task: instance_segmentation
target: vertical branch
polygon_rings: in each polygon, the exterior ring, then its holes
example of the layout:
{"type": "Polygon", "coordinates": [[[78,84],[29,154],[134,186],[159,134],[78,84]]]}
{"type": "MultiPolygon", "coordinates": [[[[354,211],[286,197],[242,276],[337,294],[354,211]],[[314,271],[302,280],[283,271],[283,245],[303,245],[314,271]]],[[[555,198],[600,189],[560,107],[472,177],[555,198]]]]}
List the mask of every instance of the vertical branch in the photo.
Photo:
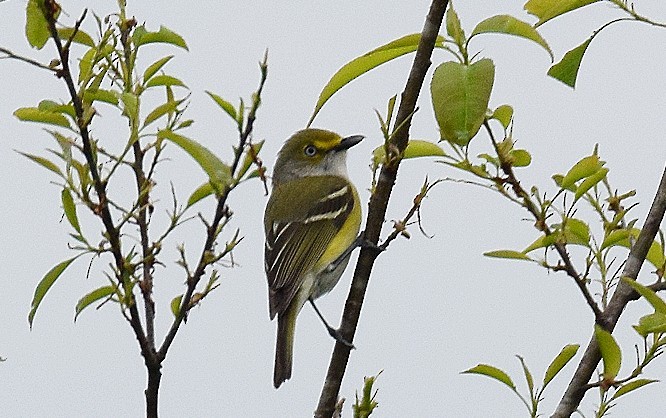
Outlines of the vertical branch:
{"type": "MultiPolygon", "coordinates": [[[[630,252],[626,261],[622,276],[636,279],[639,271],[655,238],[666,211],[666,169],[665,169],[646,220],[636,241],[630,252]]],[[[563,396],[551,418],[562,418],[569,417],[577,409],[585,394],[587,386],[601,358],[600,352],[596,339],[592,337],[563,396]]],[[[597,322],[607,331],[612,332],[626,305],[634,298],[635,293],[626,282],[620,281],[617,288],[608,305],[597,322]]]]}
{"type": "MultiPolygon", "coordinates": [[[[405,88],[402,94],[396,121],[397,128],[390,143],[401,152],[407,147],[412,116],[427,71],[431,63],[430,59],[448,2],[448,0],[433,0],[425,22],[421,37],[405,88]]],[[[360,253],[350,290],[345,306],[340,329],[341,336],[347,341],[353,341],[370,275],[375,260],[379,253],[375,248],[363,248],[360,253]]],[[[374,244],[378,243],[390,195],[396,179],[400,160],[396,160],[382,167],[376,188],[370,200],[365,232],[365,238],[374,244]]],[[[335,409],[341,384],[346,368],[351,348],[343,344],[336,343],[329,365],[327,376],[323,386],[315,416],[319,418],[330,418],[335,409]]]]}

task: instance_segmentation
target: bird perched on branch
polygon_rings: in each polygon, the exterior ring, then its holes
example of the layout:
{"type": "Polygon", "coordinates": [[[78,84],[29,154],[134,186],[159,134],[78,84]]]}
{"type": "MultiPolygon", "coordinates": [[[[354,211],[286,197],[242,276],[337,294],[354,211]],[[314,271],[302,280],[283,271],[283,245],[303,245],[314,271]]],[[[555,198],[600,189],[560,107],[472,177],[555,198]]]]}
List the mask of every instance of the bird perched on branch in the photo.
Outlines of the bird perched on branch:
{"type": "Polygon", "coordinates": [[[331,335],[344,344],[350,345],[339,336],[336,330],[328,325],[315,306],[314,300],[333,289],[346,267],[360,228],[361,220],[361,209],[357,191],[348,178],[346,164],[346,151],[364,138],[359,135],[344,137],[329,131],[318,129],[305,129],[296,133],[286,141],[279,153],[273,174],[272,192],[265,211],[264,221],[265,237],[265,269],[268,281],[270,318],[278,321],[273,385],[277,388],[291,376],[295,325],[298,314],[306,302],[310,301],[331,335]]]}

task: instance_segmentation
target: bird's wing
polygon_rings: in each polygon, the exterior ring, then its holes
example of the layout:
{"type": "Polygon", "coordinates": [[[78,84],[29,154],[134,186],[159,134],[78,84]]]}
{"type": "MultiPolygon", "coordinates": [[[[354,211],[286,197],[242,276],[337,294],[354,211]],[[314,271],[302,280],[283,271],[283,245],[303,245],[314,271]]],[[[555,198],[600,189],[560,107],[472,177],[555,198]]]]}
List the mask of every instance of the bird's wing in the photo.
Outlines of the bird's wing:
{"type": "Polygon", "coordinates": [[[304,190],[303,181],[295,180],[280,186],[280,193],[273,193],[266,208],[265,227],[266,238],[265,247],[265,266],[269,287],[270,318],[286,310],[303,282],[306,274],[312,270],[353,209],[354,201],[352,186],[343,178],[332,176],[322,176],[326,185],[317,194],[316,199],[311,196],[312,190],[304,190]]]}

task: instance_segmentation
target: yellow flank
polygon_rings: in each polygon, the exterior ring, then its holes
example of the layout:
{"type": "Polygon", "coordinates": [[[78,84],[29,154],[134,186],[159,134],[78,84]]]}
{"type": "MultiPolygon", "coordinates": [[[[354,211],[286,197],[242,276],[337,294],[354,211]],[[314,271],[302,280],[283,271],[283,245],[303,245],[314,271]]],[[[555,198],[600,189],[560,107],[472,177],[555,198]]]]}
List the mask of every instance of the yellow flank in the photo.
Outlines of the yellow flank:
{"type": "Polygon", "coordinates": [[[333,238],[325,251],[317,262],[314,267],[314,271],[319,272],[325,268],[331,263],[335,261],[354,241],[357,237],[360,229],[361,217],[361,213],[360,200],[356,188],[351,186],[354,198],[354,207],[337,234],[333,238]]]}

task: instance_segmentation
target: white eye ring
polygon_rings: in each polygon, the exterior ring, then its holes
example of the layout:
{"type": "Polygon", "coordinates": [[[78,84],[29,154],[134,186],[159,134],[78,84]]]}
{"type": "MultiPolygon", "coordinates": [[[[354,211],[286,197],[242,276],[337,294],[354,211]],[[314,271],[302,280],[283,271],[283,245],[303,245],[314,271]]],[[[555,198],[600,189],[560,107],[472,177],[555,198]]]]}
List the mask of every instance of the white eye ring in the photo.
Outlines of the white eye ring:
{"type": "Polygon", "coordinates": [[[309,157],[311,157],[315,156],[317,152],[317,148],[313,145],[309,145],[304,148],[304,154],[309,157]]]}

